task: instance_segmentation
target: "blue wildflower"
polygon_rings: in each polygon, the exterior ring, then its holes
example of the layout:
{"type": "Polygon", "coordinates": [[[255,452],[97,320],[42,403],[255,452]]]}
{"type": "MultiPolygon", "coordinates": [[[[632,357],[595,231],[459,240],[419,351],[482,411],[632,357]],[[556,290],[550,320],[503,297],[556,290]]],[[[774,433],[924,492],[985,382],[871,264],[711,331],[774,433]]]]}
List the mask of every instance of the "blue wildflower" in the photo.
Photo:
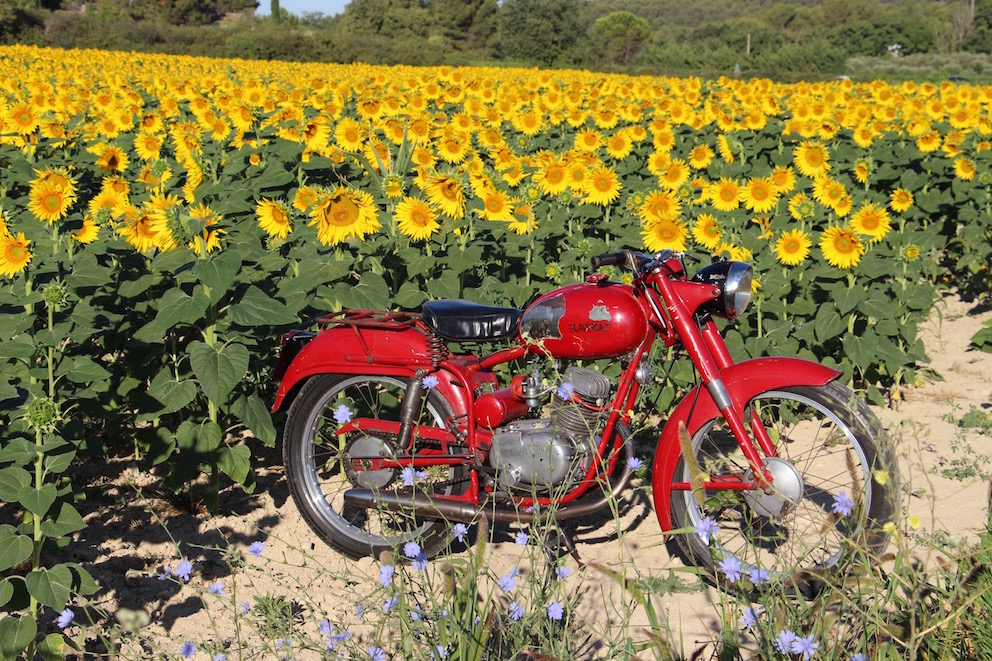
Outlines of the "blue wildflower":
{"type": "Polygon", "coordinates": [[[558,387],[557,392],[558,397],[566,401],[571,401],[573,397],[574,393],[574,385],[568,382],[565,382],[558,387]]]}
{"type": "Polygon", "coordinates": [[[383,587],[387,587],[392,581],[396,569],[390,565],[384,565],[380,567],[378,580],[383,587]]]}
{"type": "Polygon", "coordinates": [[[69,626],[74,619],[74,613],[71,609],[67,608],[62,610],[58,617],[56,622],[58,627],[61,629],[64,629],[69,626]]]}
{"type": "Polygon", "coordinates": [[[378,647],[368,648],[368,653],[370,658],[374,661],[386,661],[386,654],[384,650],[378,647]]]}
{"type": "Polygon", "coordinates": [[[189,582],[192,565],[188,560],[183,560],[178,565],[173,574],[185,582],[189,582]]]}
{"type": "Polygon", "coordinates": [[[335,410],[333,414],[334,420],[339,424],[344,424],[350,422],[352,418],[352,413],[348,406],[344,404],[340,404],[335,410]]]}
{"type": "Polygon", "coordinates": [[[643,461],[636,457],[630,457],[626,462],[628,467],[632,470],[636,470],[640,469],[643,465],[643,461]]]}
{"type": "Polygon", "coordinates": [[[562,619],[564,611],[563,605],[556,600],[552,600],[547,606],[548,616],[551,620],[559,621],[562,619]]]}
{"type": "Polygon", "coordinates": [[[463,542],[465,537],[468,533],[468,529],[466,525],[462,523],[456,523],[453,527],[452,532],[454,536],[459,542],[463,542]]]}
{"type": "Polygon", "coordinates": [[[437,387],[439,381],[437,376],[431,375],[427,375],[422,380],[422,384],[424,388],[429,389],[437,387]]]}
{"type": "Polygon", "coordinates": [[[243,601],[242,603],[239,611],[241,615],[245,615],[249,612],[250,608],[250,605],[248,601],[243,601]]]}
{"type": "Polygon", "coordinates": [[[524,608],[518,601],[512,601],[509,606],[509,616],[511,620],[518,621],[523,617],[524,613],[524,608]]]}
{"type": "Polygon", "coordinates": [[[398,604],[398,597],[390,597],[384,602],[383,607],[383,613],[387,613],[398,604]]]}
{"type": "Polygon", "coordinates": [[[224,586],[222,582],[218,581],[213,583],[208,586],[208,591],[212,594],[220,596],[224,596],[226,594],[224,591],[224,586]]]}
{"type": "Polygon", "coordinates": [[[742,564],[738,558],[734,556],[730,556],[723,559],[718,563],[720,569],[730,583],[734,583],[741,578],[742,564]]]}
{"type": "Polygon", "coordinates": [[[770,578],[770,574],[768,570],[760,567],[753,567],[750,572],[750,581],[756,586],[760,586],[770,578]]]}
{"type": "Polygon", "coordinates": [[[420,545],[415,542],[411,541],[404,544],[404,555],[409,558],[415,558],[421,553],[421,549],[420,545]]]}
{"type": "Polygon", "coordinates": [[[560,566],[555,568],[555,575],[559,580],[563,580],[569,576],[571,572],[569,568],[564,566],[560,566]]]}
{"type": "Polygon", "coordinates": [[[833,497],[832,512],[839,515],[844,516],[850,515],[856,503],[843,491],[842,491],[833,497]]]}
{"type": "Polygon", "coordinates": [[[266,545],[260,541],[255,541],[250,544],[248,549],[251,554],[256,557],[261,557],[266,545]]]}
{"type": "Polygon", "coordinates": [[[414,568],[421,571],[426,569],[428,562],[428,558],[426,554],[422,551],[418,553],[412,564],[414,568]]]}
{"type": "Polygon", "coordinates": [[[188,659],[193,658],[196,654],[196,648],[194,642],[187,641],[182,644],[180,652],[183,657],[188,659]]]}
{"type": "Polygon", "coordinates": [[[707,516],[702,519],[695,527],[695,533],[700,537],[704,544],[709,545],[711,537],[715,535],[719,532],[719,526],[713,519],[707,516]]]}
{"type": "Polygon", "coordinates": [[[527,545],[529,537],[526,533],[522,531],[518,531],[515,536],[515,541],[514,539],[516,545],[527,545]]]}
{"type": "Polygon", "coordinates": [[[791,649],[792,643],[796,640],[797,636],[795,633],[789,630],[781,630],[773,641],[780,654],[786,655],[791,654],[791,649]]]}
{"type": "Polygon", "coordinates": [[[498,582],[499,585],[504,591],[509,592],[513,590],[515,586],[515,580],[519,572],[517,566],[514,566],[508,573],[500,578],[498,582]]]}
{"type": "Polygon", "coordinates": [[[820,646],[815,642],[812,634],[806,638],[798,637],[790,644],[790,650],[793,654],[800,655],[804,661],[809,661],[815,654],[816,649],[820,646]]]}
{"type": "Polygon", "coordinates": [[[744,610],[740,619],[740,628],[750,630],[757,623],[757,618],[760,614],[756,607],[748,606],[744,610]]]}

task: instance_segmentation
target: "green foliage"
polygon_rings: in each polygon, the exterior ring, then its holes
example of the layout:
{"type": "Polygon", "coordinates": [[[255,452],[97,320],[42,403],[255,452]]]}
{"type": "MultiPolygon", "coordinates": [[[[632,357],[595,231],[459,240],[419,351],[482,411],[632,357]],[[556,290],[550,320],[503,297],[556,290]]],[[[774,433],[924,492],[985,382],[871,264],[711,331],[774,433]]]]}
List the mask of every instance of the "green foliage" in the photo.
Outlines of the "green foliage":
{"type": "Polygon", "coordinates": [[[577,0],[506,0],[501,6],[499,18],[499,28],[501,40],[501,55],[506,58],[538,63],[546,66],[554,64],[577,40],[583,30],[577,18],[577,0]]]}
{"type": "Polygon", "coordinates": [[[650,27],[647,21],[629,12],[615,12],[596,20],[589,31],[592,49],[599,54],[601,63],[616,64],[623,66],[629,64],[632,59],[650,38],[650,27]]]}

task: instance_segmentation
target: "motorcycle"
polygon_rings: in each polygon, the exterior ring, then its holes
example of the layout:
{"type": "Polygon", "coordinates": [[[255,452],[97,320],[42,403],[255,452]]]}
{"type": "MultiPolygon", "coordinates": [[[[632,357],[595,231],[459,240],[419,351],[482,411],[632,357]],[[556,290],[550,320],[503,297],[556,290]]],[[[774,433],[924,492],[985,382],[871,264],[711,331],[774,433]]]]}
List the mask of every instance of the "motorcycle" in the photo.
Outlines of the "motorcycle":
{"type": "Polygon", "coordinates": [[[485,515],[489,520],[541,524],[592,514],[621,496],[640,462],[634,457],[630,426],[639,390],[653,381],[651,347],[682,348],[698,373],[698,383],[671,409],[657,444],[650,471],[654,507],[661,529],[675,535],[689,561],[714,574],[735,560],[746,577],[828,572],[859,547],[878,553],[888,539],[881,528],[895,512],[896,463],[870,408],[837,380],[841,373],[824,365],[792,357],[764,357],[734,362],[714,319],[739,320],[752,297],[752,266],[739,261],[716,261],[687,276],[686,254],[667,251],[649,254],[626,250],[591,258],[592,267],[612,266],[630,270],[631,284],[616,282],[599,272],[539,297],[523,310],[459,300],[425,302],[420,313],[347,310],[320,318],[320,332],[292,331],[284,335],[275,377],[279,384],[272,411],[287,411],[282,449],[291,494],[308,525],[329,545],[351,557],[375,556],[414,540],[431,557],[451,543],[454,523],[468,524],[485,515]],[[616,384],[590,363],[619,360],[622,371],[616,384]],[[479,343],[506,345],[482,356],[450,348],[479,343]],[[528,364],[513,374],[519,360],[528,364]]]}

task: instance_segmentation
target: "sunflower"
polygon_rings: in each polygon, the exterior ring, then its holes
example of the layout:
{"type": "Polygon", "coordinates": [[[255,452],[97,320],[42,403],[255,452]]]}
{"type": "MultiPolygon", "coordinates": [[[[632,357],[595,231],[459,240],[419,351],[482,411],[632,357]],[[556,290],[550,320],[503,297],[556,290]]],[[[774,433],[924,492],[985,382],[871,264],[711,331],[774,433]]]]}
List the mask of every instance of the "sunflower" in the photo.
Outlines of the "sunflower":
{"type": "Polygon", "coordinates": [[[713,150],[708,144],[699,144],[690,151],[689,158],[689,165],[694,169],[704,169],[710,165],[715,155],[713,150]]]}
{"type": "Polygon", "coordinates": [[[83,222],[82,226],[77,230],[71,233],[71,236],[78,242],[82,244],[87,244],[92,243],[98,238],[100,226],[97,221],[90,217],[86,217],[83,222]]]}
{"type": "Polygon", "coordinates": [[[789,201],[789,211],[792,218],[796,220],[802,220],[811,217],[815,211],[815,203],[807,197],[805,193],[801,192],[792,196],[789,201]]]}
{"type": "Polygon", "coordinates": [[[726,164],[731,164],[735,162],[735,156],[730,143],[726,135],[722,134],[717,136],[717,147],[722,159],[723,159],[726,164]]]}
{"type": "Polygon", "coordinates": [[[611,204],[619,198],[621,186],[617,174],[609,167],[604,165],[596,168],[591,172],[583,188],[584,197],[583,202],[591,204],[597,204],[605,207],[611,204]]]}
{"type": "Polygon", "coordinates": [[[533,176],[533,180],[537,185],[541,192],[549,196],[555,196],[565,191],[568,187],[568,173],[565,165],[560,160],[556,159],[549,162],[537,170],[533,176]]]}
{"type": "Polygon", "coordinates": [[[779,196],[775,187],[770,178],[751,178],[743,188],[741,194],[745,207],[749,210],[760,214],[770,212],[775,208],[779,196]]]}
{"type": "Polygon", "coordinates": [[[128,164],[128,157],[124,150],[114,145],[107,145],[100,154],[96,164],[101,169],[108,172],[123,172],[126,168],[128,164]]]}
{"type": "Polygon", "coordinates": [[[63,187],[55,183],[41,180],[34,180],[30,188],[28,208],[38,219],[53,223],[65,217],[72,203],[72,198],[63,187]]]}
{"type": "Polygon", "coordinates": [[[463,183],[455,176],[439,174],[431,177],[428,182],[425,191],[431,204],[440,209],[442,214],[453,219],[458,219],[464,216],[465,206],[463,183]]]}
{"type": "Polygon", "coordinates": [[[671,156],[669,152],[661,151],[656,150],[649,155],[647,165],[648,170],[654,175],[660,177],[666,171],[671,160],[671,156]]]}
{"type": "Polygon", "coordinates": [[[809,254],[812,243],[810,238],[806,232],[798,229],[792,229],[782,233],[778,239],[774,247],[774,252],[778,261],[784,265],[789,266],[795,266],[802,262],[809,254]]]}
{"type": "Polygon", "coordinates": [[[819,245],[824,257],[831,266],[843,269],[851,268],[858,264],[865,249],[863,244],[854,232],[847,228],[837,226],[833,226],[824,231],[820,238],[819,245]]]}
{"type": "Polygon", "coordinates": [[[973,161],[965,157],[958,157],[953,162],[953,166],[956,177],[964,181],[971,181],[975,177],[976,169],[973,161]]]}
{"type": "Polygon", "coordinates": [[[371,196],[366,193],[340,185],[332,192],[327,192],[319,198],[310,212],[312,220],[309,225],[316,225],[318,240],[325,245],[336,245],[352,237],[360,238],[379,229],[380,225],[376,216],[376,208],[371,196]]]}
{"type": "Polygon", "coordinates": [[[796,165],[802,175],[816,180],[830,170],[829,157],[829,153],[826,147],[818,143],[808,141],[804,141],[794,149],[793,157],[796,165]]]}
{"type": "Polygon", "coordinates": [[[589,177],[589,171],[587,166],[582,160],[573,160],[567,167],[567,177],[569,189],[575,193],[581,193],[584,188],[589,177]]]}
{"type": "Polygon", "coordinates": [[[155,215],[164,215],[164,212],[147,209],[140,209],[130,204],[124,214],[124,222],[117,230],[118,235],[122,237],[139,252],[144,252],[156,246],[156,230],[155,215]]]}
{"type": "Polygon", "coordinates": [[[606,151],[609,156],[616,160],[621,160],[627,157],[631,152],[633,147],[633,143],[626,130],[620,130],[609,138],[606,145],[606,151]]]}
{"type": "Polygon", "coordinates": [[[215,226],[221,222],[222,217],[216,213],[206,204],[199,205],[190,207],[188,211],[190,216],[204,225],[196,236],[186,245],[201,257],[204,253],[209,253],[222,248],[221,237],[226,234],[225,230],[215,226]]]}
{"type": "Polygon", "coordinates": [[[872,164],[870,160],[863,158],[857,161],[854,165],[853,170],[854,175],[858,182],[866,186],[872,171],[872,164]]]}
{"type": "Polygon", "coordinates": [[[517,234],[522,235],[527,234],[537,228],[537,223],[532,208],[530,204],[519,199],[512,199],[512,218],[509,223],[509,228],[517,234]]]}
{"type": "Polygon", "coordinates": [[[910,209],[914,203],[914,199],[911,192],[903,188],[898,188],[891,192],[890,201],[890,208],[897,213],[902,213],[910,209]]]}
{"type": "Polygon", "coordinates": [[[685,250],[689,233],[684,223],[675,219],[665,219],[648,224],[642,231],[643,243],[651,252],[669,249],[681,252],[685,250]]]}
{"type": "Polygon", "coordinates": [[[334,131],[334,137],[337,144],[343,151],[350,152],[360,152],[365,142],[363,135],[361,124],[356,120],[346,116],[339,121],[334,131]]]}
{"type": "Polygon", "coordinates": [[[602,144],[602,137],[599,132],[592,129],[586,129],[576,134],[574,141],[574,149],[581,152],[593,152],[602,144]]]}
{"type": "Polygon", "coordinates": [[[717,219],[712,214],[700,214],[693,225],[692,230],[693,239],[699,244],[709,250],[713,250],[720,242],[722,235],[717,219]]]}
{"type": "Polygon", "coordinates": [[[152,133],[142,132],[135,137],[134,144],[134,149],[140,159],[144,161],[154,161],[159,159],[162,146],[162,141],[160,137],[152,133]]]}
{"type": "Polygon", "coordinates": [[[643,203],[638,207],[637,212],[639,217],[645,225],[665,219],[672,219],[678,217],[682,207],[680,200],[671,191],[654,191],[649,193],[643,203]]]}
{"type": "Polygon", "coordinates": [[[791,192],[795,188],[796,180],[795,172],[791,166],[785,165],[775,167],[771,175],[771,181],[776,191],[780,194],[791,192]]]}
{"type": "Polygon", "coordinates": [[[707,199],[711,200],[712,206],[719,211],[734,211],[739,207],[740,201],[740,188],[735,179],[725,177],[721,177],[719,182],[715,182],[708,185],[705,194],[707,199]]]}
{"type": "Polygon", "coordinates": [[[815,181],[813,195],[814,199],[829,208],[836,210],[838,206],[842,203],[843,199],[846,194],[846,190],[843,184],[824,175],[815,181]]]}
{"type": "Polygon", "coordinates": [[[278,239],[284,239],[292,230],[292,225],[289,208],[282,202],[264,198],[256,207],[256,215],[259,226],[268,236],[278,239]]]}
{"type": "Polygon", "coordinates": [[[0,275],[12,277],[23,270],[31,260],[32,254],[28,247],[30,243],[25,237],[22,231],[15,236],[7,235],[0,236],[0,275]]]}
{"type": "Polygon", "coordinates": [[[411,197],[405,197],[395,208],[394,216],[400,232],[414,241],[420,241],[429,239],[431,235],[439,229],[440,225],[437,221],[437,213],[426,201],[411,197]]]}
{"type": "Polygon", "coordinates": [[[941,147],[941,137],[938,131],[932,130],[922,134],[917,138],[916,145],[919,150],[924,153],[932,153],[941,147]]]}
{"type": "Polygon", "coordinates": [[[464,161],[469,152],[470,143],[470,139],[468,135],[457,131],[445,131],[445,133],[440,139],[436,147],[437,154],[440,158],[449,163],[454,164],[460,163],[464,161]]]}
{"type": "Polygon", "coordinates": [[[26,102],[22,102],[14,105],[9,108],[6,113],[6,117],[8,128],[14,129],[19,135],[27,135],[33,133],[39,124],[39,117],[32,105],[26,102]]]}
{"type": "Polygon", "coordinates": [[[504,191],[494,188],[490,188],[484,192],[482,197],[484,205],[479,214],[483,219],[491,221],[510,221],[513,214],[512,201],[510,195],[504,191]]]}
{"type": "Polygon", "coordinates": [[[690,170],[685,161],[678,159],[671,160],[659,178],[661,187],[671,190],[676,190],[688,181],[690,174],[690,170]]]}
{"type": "Polygon", "coordinates": [[[859,234],[869,237],[869,243],[874,243],[885,237],[891,229],[889,216],[885,208],[868,201],[850,218],[850,227],[859,234]]]}
{"type": "Polygon", "coordinates": [[[297,189],[292,205],[296,209],[301,212],[307,212],[317,201],[320,198],[321,190],[312,186],[304,185],[297,189]]]}

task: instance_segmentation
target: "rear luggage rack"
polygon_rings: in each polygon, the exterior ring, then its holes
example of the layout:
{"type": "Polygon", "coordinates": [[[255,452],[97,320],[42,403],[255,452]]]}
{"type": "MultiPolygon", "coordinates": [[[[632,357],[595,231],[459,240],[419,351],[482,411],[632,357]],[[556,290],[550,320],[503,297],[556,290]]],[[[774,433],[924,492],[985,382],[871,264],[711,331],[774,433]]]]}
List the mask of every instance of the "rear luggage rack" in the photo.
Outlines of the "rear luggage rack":
{"type": "Polygon", "coordinates": [[[404,330],[420,326],[420,313],[381,311],[383,310],[355,310],[347,309],[340,312],[328,314],[318,318],[317,321],[323,329],[335,326],[351,326],[361,328],[369,328],[387,330],[404,330]]]}

